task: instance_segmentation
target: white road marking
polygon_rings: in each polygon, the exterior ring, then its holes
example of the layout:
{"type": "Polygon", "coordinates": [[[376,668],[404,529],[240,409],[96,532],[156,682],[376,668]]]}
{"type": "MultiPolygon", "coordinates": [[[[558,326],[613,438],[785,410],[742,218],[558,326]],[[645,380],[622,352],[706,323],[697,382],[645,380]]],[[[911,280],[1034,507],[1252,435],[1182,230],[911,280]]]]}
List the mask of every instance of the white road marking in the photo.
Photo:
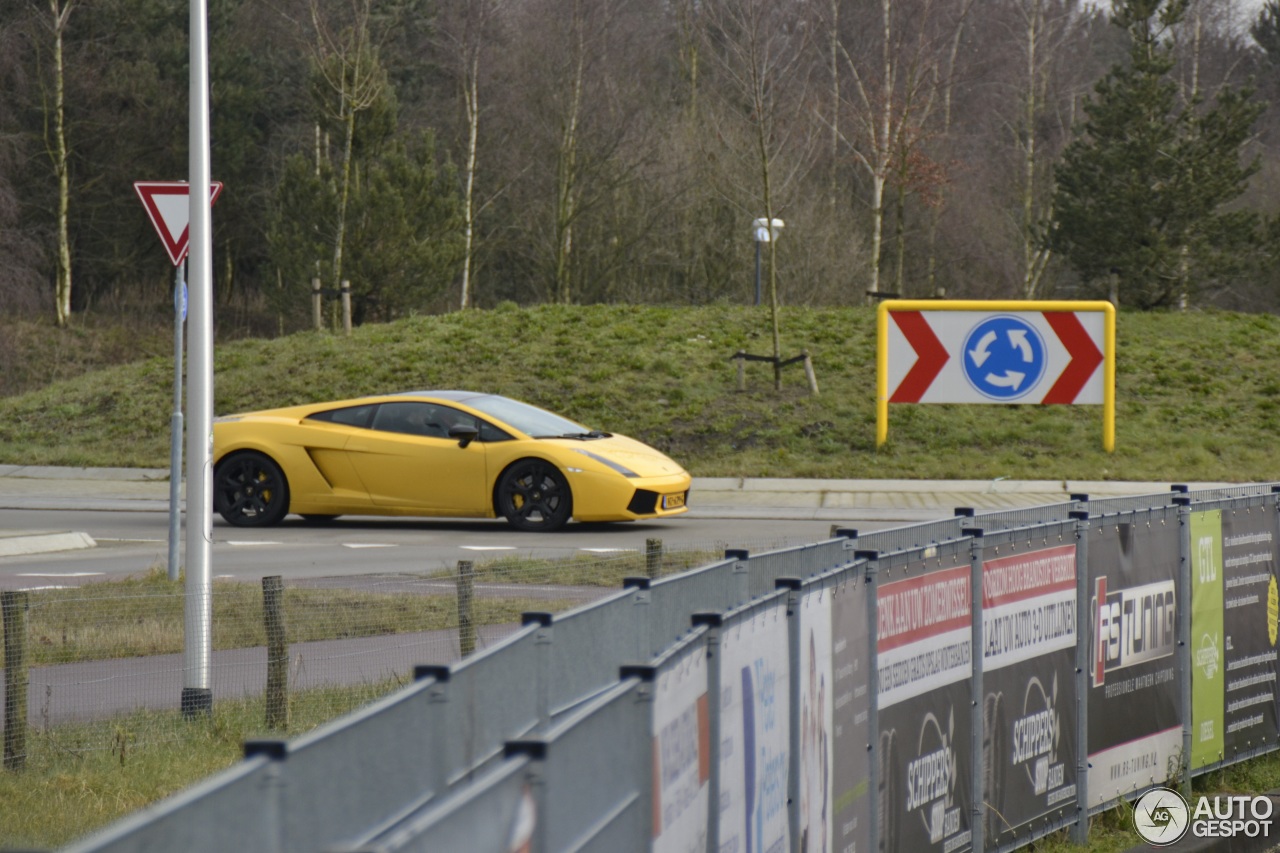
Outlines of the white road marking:
{"type": "Polygon", "coordinates": [[[40,591],[49,590],[72,589],[79,589],[79,587],[68,585],[45,585],[47,586],[24,587],[21,588],[17,591],[40,591]]]}
{"type": "Polygon", "coordinates": [[[608,553],[631,552],[637,552],[639,549],[631,548],[608,548],[602,547],[600,548],[580,548],[577,550],[581,551],[595,553],[608,553]]]}
{"type": "Polygon", "coordinates": [[[105,573],[100,572],[54,572],[50,573],[19,573],[15,576],[24,577],[54,578],[71,577],[81,577],[100,576],[105,573]]]}
{"type": "Polygon", "coordinates": [[[343,547],[354,549],[371,548],[388,548],[397,547],[397,545],[393,543],[341,543],[343,547]]]}

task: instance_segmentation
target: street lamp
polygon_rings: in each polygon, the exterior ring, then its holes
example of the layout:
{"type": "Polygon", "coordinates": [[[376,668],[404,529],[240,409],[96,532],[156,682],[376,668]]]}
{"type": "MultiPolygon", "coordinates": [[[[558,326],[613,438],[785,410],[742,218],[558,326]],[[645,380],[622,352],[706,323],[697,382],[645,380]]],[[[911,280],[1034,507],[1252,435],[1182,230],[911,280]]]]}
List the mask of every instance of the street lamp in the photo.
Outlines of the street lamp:
{"type": "Polygon", "coordinates": [[[755,305],[761,305],[761,244],[774,241],[785,224],[781,219],[756,218],[752,224],[753,237],[755,242],[755,305]]]}

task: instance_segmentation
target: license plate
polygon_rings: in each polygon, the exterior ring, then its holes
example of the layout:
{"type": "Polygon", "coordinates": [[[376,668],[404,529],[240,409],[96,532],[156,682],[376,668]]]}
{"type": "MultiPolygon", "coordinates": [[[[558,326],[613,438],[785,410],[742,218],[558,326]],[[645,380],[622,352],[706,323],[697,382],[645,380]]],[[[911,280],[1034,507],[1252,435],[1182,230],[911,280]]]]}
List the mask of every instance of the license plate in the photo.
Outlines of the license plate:
{"type": "Polygon", "coordinates": [[[685,493],[672,494],[664,495],[662,499],[662,505],[664,510],[668,510],[685,507],[685,493]]]}

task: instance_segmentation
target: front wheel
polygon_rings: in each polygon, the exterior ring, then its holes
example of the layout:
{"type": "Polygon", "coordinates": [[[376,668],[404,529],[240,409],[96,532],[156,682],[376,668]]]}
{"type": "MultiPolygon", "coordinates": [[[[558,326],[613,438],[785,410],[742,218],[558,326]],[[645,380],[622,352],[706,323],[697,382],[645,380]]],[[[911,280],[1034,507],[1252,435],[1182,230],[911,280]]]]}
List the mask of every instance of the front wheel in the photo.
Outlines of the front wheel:
{"type": "Polygon", "coordinates": [[[254,452],[241,452],[230,456],[219,463],[214,473],[214,508],[230,524],[242,527],[264,527],[278,524],[289,511],[289,490],[287,481],[280,467],[265,455],[254,452]]]}
{"type": "Polygon", "coordinates": [[[572,514],[572,498],[568,482],[555,466],[542,460],[529,459],[516,463],[505,472],[499,482],[497,490],[498,511],[515,528],[526,531],[551,531],[563,527],[572,514]]]}

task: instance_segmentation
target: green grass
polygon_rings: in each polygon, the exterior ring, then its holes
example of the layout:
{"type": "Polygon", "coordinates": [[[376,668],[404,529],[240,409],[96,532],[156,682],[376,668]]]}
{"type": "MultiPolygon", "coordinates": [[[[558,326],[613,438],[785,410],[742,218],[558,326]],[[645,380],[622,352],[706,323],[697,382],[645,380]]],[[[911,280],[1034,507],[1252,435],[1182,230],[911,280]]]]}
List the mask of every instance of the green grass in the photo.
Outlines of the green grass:
{"type": "MultiPolygon", "coordinates": [[[[15,847],[42,848],[63,845],[232,765],[242,757],[244,740],[263,734],[265,707],[262,699],[226,699],[216,702],[211,717],[187,721],[177,712],[138,712],[112,719],[110,737],[104,740],[100,724],[67,725],[28,734],[26,768],[20,772],[0,772],[0,849],[15,847]]],[[[291,694],[290,729],[271,736],[295,736],[381,696],[400,685],[392,681],[346,688],[317,689],[291,694]]]]}
{"type": "MultiPolygon", "coordinates": [[[[154,569],[136,578],[97,583],[70,589],[40,590],[28,593],[28,664],[35,666],[108,659],[182,653],[185,593],[183,580],[169,581],[164,571],[154,569]]],[[[341,588],[313,588],[285,585],[283,611],[289,643],[432,631],[458,627],[457,597],[447,594],[382,593],[341,588]]],[[[213,650],[262,646],[266,644],[262,590],[258,585],[216,580],[211,586],[213,650]]],[[[473,600],[473,617],[477,626],[517,623],[525,611],[559,611],[570,605],[565,601],[532,597],[478,598],[473,600]]]]}
{"type": "MultiPolygon", "coordinates": [[[[749,363],[746,392],[737,392],[733,353],[772,354],[765,311],[745,307],[543,306],[429,316],[356,329],[350,338],[319,333],[221,343],[215,352],[215,411],[220,414],[388,391],[425,388],[466,388],[507,394],[563,413],[589,425],[631,435],[667,451],[696,476],[1231,481],[1280,480],[1280,456],[1272,451],[1280,399],[1280,318],[1217,312],[1120,314],[1117,324],[1117,413],[1115,453],[1103,452],[1100,406],[891,406],[888,444],[875,449],[875,318],[871,308],[784,308],[781,319],[783,356],[810,351],[821,394],[811,395],[799,364],[785,369],[782,390],[774,391],[771,366],[749,363]]],[[[163,356],[97,370],[15,396],[0,397],[0,463],[105,466],[167,467],[172,385],[172,359],[163,356]]]]}

